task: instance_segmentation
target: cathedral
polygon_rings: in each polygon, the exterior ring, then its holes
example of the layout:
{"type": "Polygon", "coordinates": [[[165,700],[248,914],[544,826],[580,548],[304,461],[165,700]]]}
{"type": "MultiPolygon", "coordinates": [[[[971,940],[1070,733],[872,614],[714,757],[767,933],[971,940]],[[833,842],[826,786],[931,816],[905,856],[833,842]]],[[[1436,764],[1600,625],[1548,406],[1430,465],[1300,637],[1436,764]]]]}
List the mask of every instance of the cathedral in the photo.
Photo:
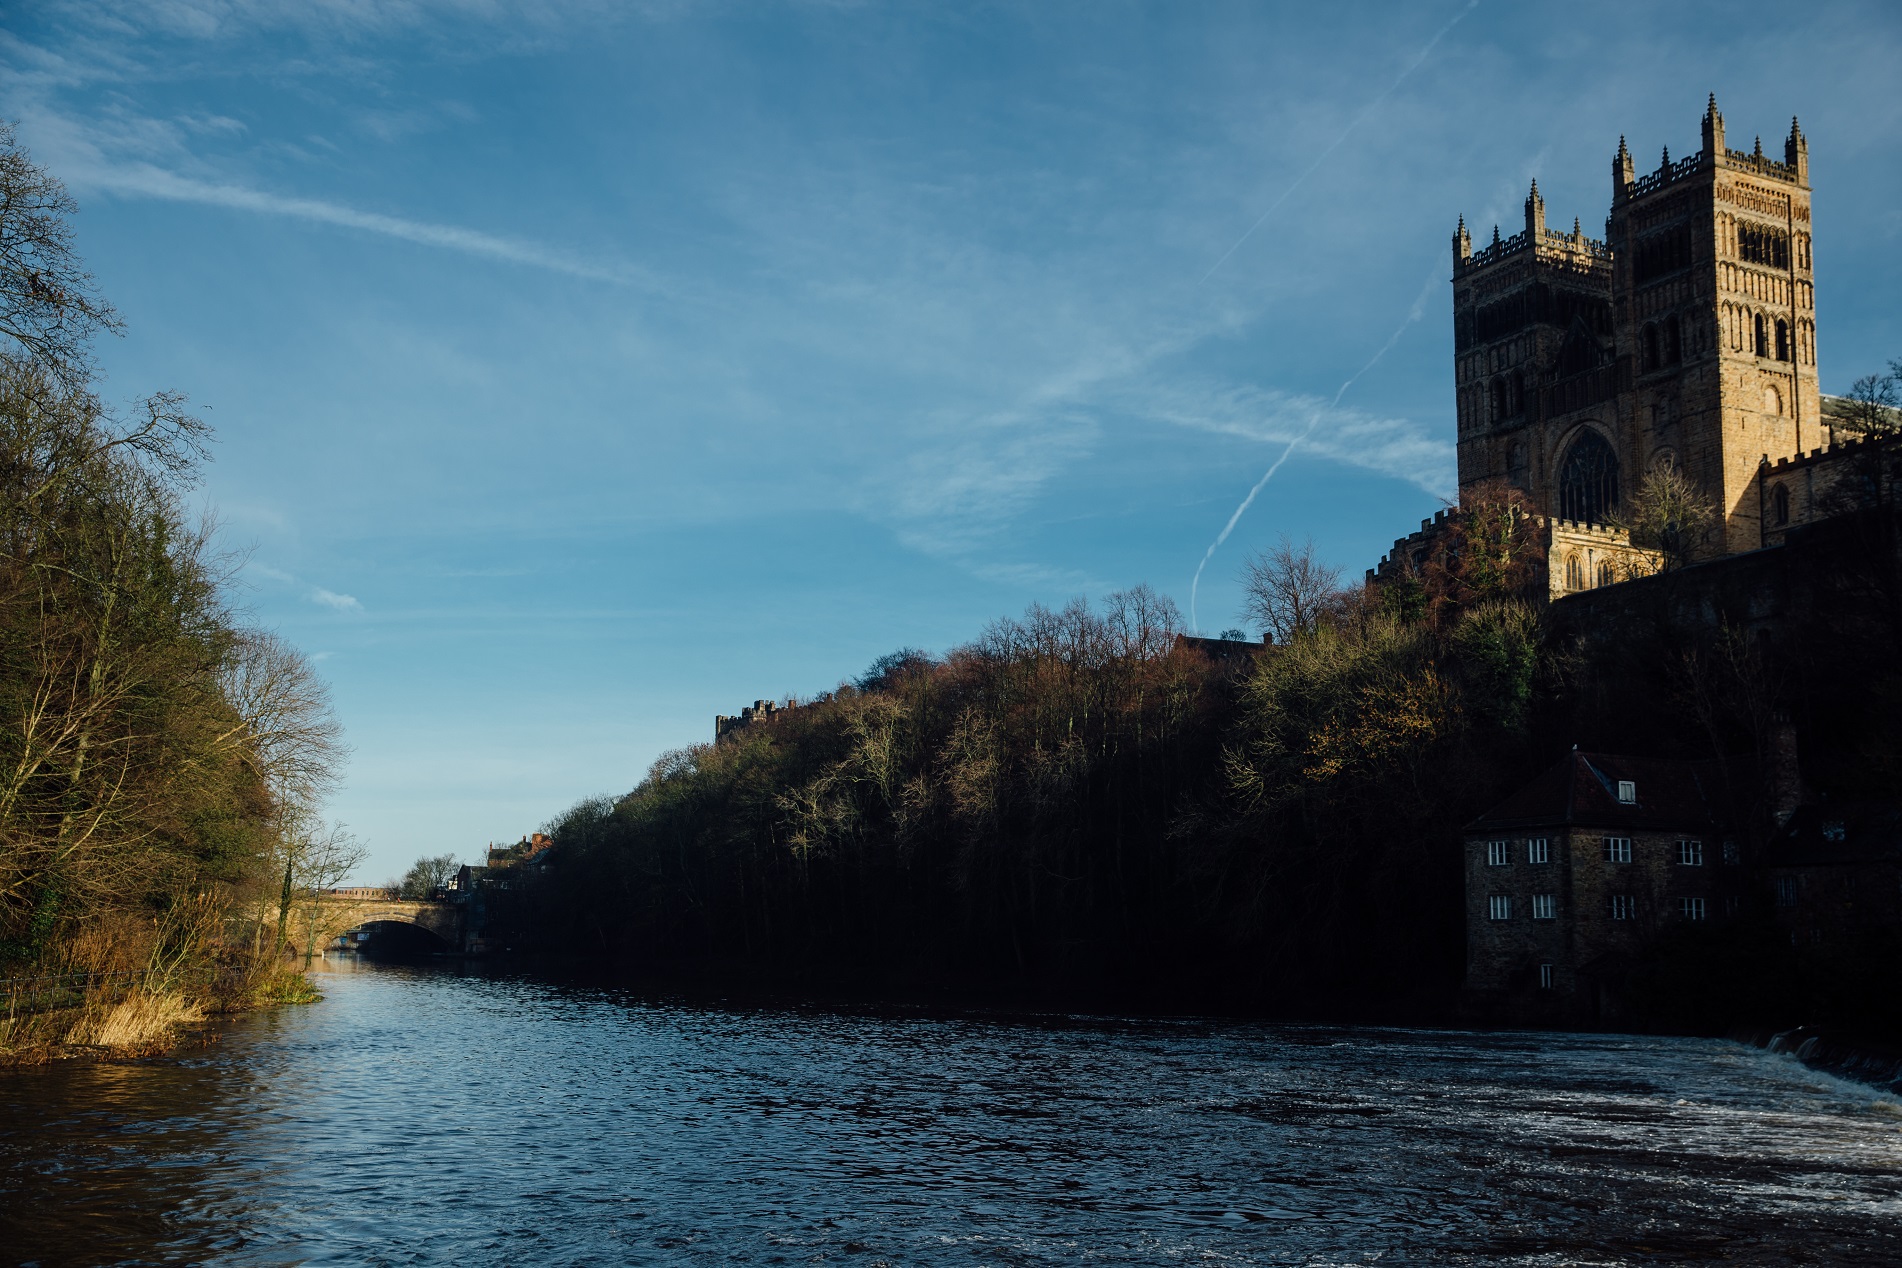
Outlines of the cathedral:
{"type": "MultiPolygon", "coordinates": [[[[1549,226],[1536,181],[1526,201],[1524,230],[1476,247],[1462,217],[1452,241],[1458,480],[1463,500],[1482,487],[1504,482],[1526,494],[1547,528],[1549,588],[1554,597],[1655,570],[1620,526],[1632,496],[1650,471],[1673,467],[1720,511],[1716,529],[1695,551],[1710,559],[1775,545],[1785,528],[1811,515],[1816,474],[1801,468],[1826,456],[1835,437],[1817,379],[1809,165],[1806,139],[1793,119],[1780,159],[1729,145],[1714,95],[1702,120],[1702,150],[1675,161],[1666,150],[1655,170],[1640,174],[1622,138],[1611,166],[1612,194],[1604,241],[1549,226]]],[[[1436,528],[1431,520],[1370,572],[1370,580],[1393,575],[1424,558],[1436,528]]]]}

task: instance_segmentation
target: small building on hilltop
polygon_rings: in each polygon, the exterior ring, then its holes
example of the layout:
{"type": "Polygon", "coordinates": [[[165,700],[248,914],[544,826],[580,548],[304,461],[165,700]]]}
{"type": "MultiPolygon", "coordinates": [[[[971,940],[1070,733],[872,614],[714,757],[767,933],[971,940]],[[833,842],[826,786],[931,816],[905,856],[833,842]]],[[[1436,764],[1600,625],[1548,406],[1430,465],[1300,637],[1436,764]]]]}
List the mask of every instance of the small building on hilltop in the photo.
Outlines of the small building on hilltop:
{"type": "Polygon", "coordinates": [[[1727,830],[1720,774],[1715,764],[1574,752],[1467,826],[1464,848],[1467,942],[1466,996],[1471,1012],[1482,1018],[1573,1024],[1615,1021],[1621,1012],[1616,983],[1642,946],[1670,924],[1724,919],[1739,913],[1744,884],[1738,839],[1727,830]]]}

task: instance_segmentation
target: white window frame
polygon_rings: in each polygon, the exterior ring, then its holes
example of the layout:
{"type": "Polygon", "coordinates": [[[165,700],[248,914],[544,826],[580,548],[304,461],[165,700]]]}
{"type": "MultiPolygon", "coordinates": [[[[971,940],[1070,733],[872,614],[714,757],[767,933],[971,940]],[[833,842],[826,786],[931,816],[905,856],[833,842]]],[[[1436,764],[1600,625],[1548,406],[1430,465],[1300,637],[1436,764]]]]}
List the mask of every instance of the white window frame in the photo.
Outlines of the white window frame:
{"type": "Polygon", "coordinates": [[[1679,866],[1702,867],[1704,863],[1703,843],[1700,839],[1688,838],[1680,838],[1677,842],[1677,860],[1679,866]]]}
{"type": "Polygon", "coordinates": [[[1509,866],[1511,861],[1510,856],[1510,842],[1505,840],[1493,840],[1487,842],[1487,864],[1494,867],[1509,866]]]}
{"type": "Polygon", "coordinates": [[[1617,785],[1617,799],[1620,804],[1629,805],[1636,804],[1637,798],[1634,780],[1618,780],[1617,785]]]}
{"type": "Polygon", "coordinates": [[[1702,897],[1680,897],[1678,901],[1679,913],[1682,919],[1693,921],[1704,921],[1707,917],[1707,907],[1706,900],[1702,897]]]}
{"type": "Polygon", "coordinates": [[[1632,840],[1628,837],[1604,837],[1603,841],[1605,861],[1609,863],[1630,863],[1632,859],[1632,840]]]}
{"type": "Polygon", "coordinates": [[[1494,894],[1489,896],[1488,916],[1491,921],[1510,921],[1512,914],[1512,901],[1509,895],[1494,894]]]}
{"type": "Polygon", "coordinates": [[[1554,920],[1556,916],[1556,896],[1551,894],[1537,894],[1532,897],[1532,919],[1537,920],[1554,920]]]}
{"type": "Polygon", "coordinates": [[[1554,978],[1554,965],[1550,963],[1541,963],[1538,967],[1538,977],[1540,989],[1549,991],[1555,989],[1554,978]]]}
{"type": "Polygon", "coordinates": [[[1775,880],[1776,906],[1788,908],[1797,906],[1799,893],[1798,879],[1794,876],[1779,876],[1775,880]]]}
{"type": "Polygon", "coordinates": [[[1625,894],[1614,894],[1609,897],[1609,910],[1610,918],[1615,921],[1626,921],[1635,919],[1635,897],[1625,894]]]}
{"type": "Polygon", "coordinates": [[[1545,864],[1549,862],[1549,839],[1541,837],[1527,839],[1527,855],[1529,864],[1545,864]]]}

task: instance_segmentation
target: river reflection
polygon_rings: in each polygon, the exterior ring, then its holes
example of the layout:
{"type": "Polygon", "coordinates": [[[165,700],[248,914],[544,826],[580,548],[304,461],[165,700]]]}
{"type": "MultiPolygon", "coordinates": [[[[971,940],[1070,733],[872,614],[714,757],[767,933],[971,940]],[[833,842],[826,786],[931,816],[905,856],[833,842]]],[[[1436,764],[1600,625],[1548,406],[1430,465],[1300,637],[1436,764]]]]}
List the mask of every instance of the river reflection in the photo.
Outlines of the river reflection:
{"type": "Polygon", "coordinates": [[[495,1264],[1228,1262],[1282,1264],[1902,1263],[1902,1113],[1873,1094],[1776,1057],[1720,1042],[1597,1036],[1507,1035],[1069,1018],[915,1016],[683,1006],[543,980],[388,967],[341,973],[333,961],[323,1003],[241,1021],[211,1048],[167,1061],[0,1071],[0,1259],[21,1264],[495,1264]]]}

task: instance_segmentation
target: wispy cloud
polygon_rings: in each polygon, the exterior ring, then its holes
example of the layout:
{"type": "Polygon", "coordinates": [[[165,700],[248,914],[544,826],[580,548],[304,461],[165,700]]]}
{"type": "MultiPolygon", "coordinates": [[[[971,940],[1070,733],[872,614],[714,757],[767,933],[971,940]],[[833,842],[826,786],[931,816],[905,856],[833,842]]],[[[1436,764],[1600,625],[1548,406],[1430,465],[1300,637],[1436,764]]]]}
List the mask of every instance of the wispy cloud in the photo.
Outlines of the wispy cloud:
{"type": "Polygon", "coordinates": [[[341,612],[363,612],[363,605],[356,597],[305,582],[293,573],[254,561],[247,564],[245,571],[251,575],[292,587],[300,591],[306,601],[341,612]]]}
{"type": "Polygon", "coordinates": [[[1455,485],[1455,445],[1415,420],[1332,405],[1328,398],[1249,385],[1190,381],[1170,384],[1152,384],[1126,395],[1127,407],[1133,412],[1174,425],[1244,438],[1270,447],[1300,440],[1303,451],[1315,457],[1411,483],[1437,497],[1450,496],[1455,485]]]}
{"type": "Polygon", "coordinates": [[[342,227],[503,262],[534,267],[579,278],[627,286],[652,285],[644,273],[630,265],[591,261],[542,245],[459,226],[370,212],[324,200],[280,195],[237,184],[217,183],[188,177],[142,162],[123,164],[101,162],[64,170],[69,184],[81,192],[98,191],[125,197],[142,197],[215,206],[342,227]]]}

